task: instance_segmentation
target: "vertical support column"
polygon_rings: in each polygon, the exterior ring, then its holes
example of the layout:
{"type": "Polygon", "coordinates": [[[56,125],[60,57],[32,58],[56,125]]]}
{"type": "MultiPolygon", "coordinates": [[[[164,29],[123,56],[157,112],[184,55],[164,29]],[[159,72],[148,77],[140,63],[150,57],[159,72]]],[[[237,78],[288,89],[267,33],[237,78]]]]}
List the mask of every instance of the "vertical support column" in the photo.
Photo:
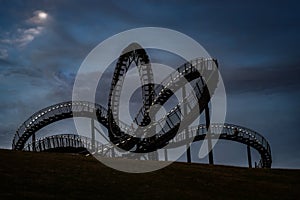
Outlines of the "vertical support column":
{"type": "Polygon", "coordinates": [[[114,158],[115,156],[115,149],[116,148],[112,147],[111,152],[111,157],[114,158]]]}
{"type": "Polygon", "coordinates": [[[36,149],[36,145],[35,147],[36,144],[35,139],[36,141],[35,133],[33,133],[32,136],[32,149],[35,153],[36,149]]]}
{"type": "Polygon", "coordinates": [[[168,152],[166,147],[164,150],[165,161],[168,161],[168,152]]]}
{"type": "MultiPolygon", "coordinates": [[[[148,158],[149,160],[153,160],[158,161],[159,159],[159,157],[158,150],[153,151],[148,153],[148,158]]],[[[154,124],[152,123],[156,122],[156,113],[151,113],[150,111],[149,116],[151,120],[150,124],[154,124]]],[[[150,131],[149,128],[147,134],[150,133],[155,133],[156,135],[156,126],[151,126],[150,131]]],[[[149,140],[147,141],[151,142],[153,141],[149,140]]],[[[149,98],[151,98],[150,96],[149,98]]]]}
{"type": "Polygon", "coordinates": [[[191,150],[189,144],[186,144],[186,148],[187,158],[187,163],[191,163],[191,150]]]}
{"type": "Polygon", "coordinates": [[[247,147],[248,162],[249,168],[252,168],[252,163],[251,152],[251,148],[248,144],[247,147]]]}
{"type": "Polygon", "coordinates": [[[95,149],[95,132],[94,121],[95,120],[91,119],[91,132],[92,136],[91,134],[92,142],[92,150],[94,153],[95,149]]]}
{"type": "Polygon", "coordinates": [[[206,121],[207,137],[208,143],[209,159],[209,164],[213,165],[214,163],[213,156],[212,143],[211,138],[211,134],[209,129],[210,125],[210,117],[208,103],[205,108],[205,117],[206,121]]]}
{"type": "MultiPolygon", "coordinates": [[[[191,163],[191,153],[190,144],[186,144],[186,149],[187,163],[191,163]]],[[[182,88],[182,98],[183,100],[186,96],[186,91],[185,84],[182,88]]],[[[183,114],[186,115],[187,115],[187,105],[184,104],[183,109],[183,114]]],[[[185,136],[187,140],[189,136],[188,135],[188,127],[186,127],[185,130],[185,136]]]]}

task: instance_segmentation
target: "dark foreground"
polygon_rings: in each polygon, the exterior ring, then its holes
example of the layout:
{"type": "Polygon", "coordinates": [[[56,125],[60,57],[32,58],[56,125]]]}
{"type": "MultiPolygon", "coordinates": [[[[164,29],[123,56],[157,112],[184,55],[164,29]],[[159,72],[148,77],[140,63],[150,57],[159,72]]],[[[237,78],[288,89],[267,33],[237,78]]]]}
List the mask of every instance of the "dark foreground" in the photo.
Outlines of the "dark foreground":
{"type": "Polygon", "coordinates": [[[259,169],[252,169],[194,164],[175,163],[164,169],[150,173],[140,174],[133,174],[123,173],[109,168],[103,165],[92,157],[87,157],[79,155],[52,153],[39,153],[17,152],[6,150],[0,150],[0,199],[86,199],[164,199],[274,199],[300,199],[300,170],[281,170],[259,169]]]}

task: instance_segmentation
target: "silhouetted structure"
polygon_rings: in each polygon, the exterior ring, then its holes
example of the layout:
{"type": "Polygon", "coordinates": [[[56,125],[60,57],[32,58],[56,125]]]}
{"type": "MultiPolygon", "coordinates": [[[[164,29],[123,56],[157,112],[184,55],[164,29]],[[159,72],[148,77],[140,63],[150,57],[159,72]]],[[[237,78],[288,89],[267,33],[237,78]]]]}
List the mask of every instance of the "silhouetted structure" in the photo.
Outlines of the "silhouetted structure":
{"type": "MultiPolygon", "coordinates": [[[[191,163],[191,153],[189,145],[190,142],[202,140],[207,136],[209,150],[212,145],[211,140],[217,138],[236,141],[247,145],[249,167],[252,167],[250,146],[255,149],[262,155],[258,167],[271,167],[272,160],[270,146],[264,137],[252,130],[234,125],[226,124],[210,124],[209,109],[208,105],[217,85],[219,76],[217,69],[218,65],[216,60],[210,59],[199,58],[186,63],[165,78],[160,85],[153,85],[153,75],[149,58],[144,49],[136,43],[134,43],[125,48],[116,65],[112,80],[107,109],[101,105],[85,101],[65,102],[50,106],[37,112],[22,124],[17,131],[13,140],[12,148],[16,150],[21,150],[42,151],[61,148],[84,148],[93,153],[98,153],[112,157],[117,156],[116,147],[123,150],[138,153],[143,153],[148,156],[148,159],[158,159],[157,153],[152,153],[159,149],[165,149],[165,160],[169,160],[166,145],[170,148],[187,145],[187,161],[191,163]],[[133,122],[139,125],[137,129],[119,120],[119,112],[120,96],[124,79],[128,70],[132,63],[135,63],[138,69],[142,86],[143,105],[138,112],[133,122]],[[36,140],[35,135],[38,130],[56,121],[73,117],[86,117],[91,118],[92,131],[90,139],[74,135],[57,135],[36,140]],[[182,100],[160,120],[151,120],[151,115],[158,113],[158,107],[153,107],[153,105],[159,105],[163,106],[174,93],[182,89],[182,100]],[[96,132],[103,135],[94,125],[94,119],[102,124],[108,131],[109,140],[113,143],[107,145],[98,143],[95,138],[96,132]],[[205,125],[201,125],[194,127],[188,127],[202,112],[205,116],[206,121],[205,125]],[[189,82],[193,88],[193,93],[186,95],[185,86],[189,82]],[[140,137],[150,132],[156,132],[152,136],[145,138],[140,137]],[[32,142],[26,145],[31,136],[32,142]],[[150,129],[143,129],[146,125],[150,129]]],[[[209,163],[213,165],[213,154],[211,150],[209,153],[209,163]]]]}

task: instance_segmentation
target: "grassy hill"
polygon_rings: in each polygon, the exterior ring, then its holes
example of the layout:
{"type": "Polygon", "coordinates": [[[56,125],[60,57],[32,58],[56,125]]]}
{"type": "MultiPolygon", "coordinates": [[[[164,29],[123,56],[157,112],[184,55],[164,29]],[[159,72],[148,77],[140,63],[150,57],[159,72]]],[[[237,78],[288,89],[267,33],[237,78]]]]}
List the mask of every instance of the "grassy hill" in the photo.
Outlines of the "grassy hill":
{"type": "Polygon", "coordinates": [[[198,164],[174,163],[167,167],[161,170],[153,172],[141,174],[132,174],[120,172],[109,168],[105,166],[92,157],[87,157],[80,155],[57,153],[40,153],[18,152],[6,150],[0,150],[0,199],[103,199],[219,199],[300,199],[300,170],[262,169],[253,169],[219,166],[213,166],[198,164]]]}

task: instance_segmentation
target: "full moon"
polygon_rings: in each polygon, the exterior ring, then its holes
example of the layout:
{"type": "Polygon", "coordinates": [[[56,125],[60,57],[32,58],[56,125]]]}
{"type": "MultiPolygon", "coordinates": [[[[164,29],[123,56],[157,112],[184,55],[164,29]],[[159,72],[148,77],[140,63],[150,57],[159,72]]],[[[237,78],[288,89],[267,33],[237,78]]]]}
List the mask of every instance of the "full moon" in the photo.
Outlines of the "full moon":
{"type": "Polygon", "coordinates": [[[39,18],[42,19],[46,19],[47,17],[47,13],[43,12],[39,12],[38,15],[39,18]]]}

